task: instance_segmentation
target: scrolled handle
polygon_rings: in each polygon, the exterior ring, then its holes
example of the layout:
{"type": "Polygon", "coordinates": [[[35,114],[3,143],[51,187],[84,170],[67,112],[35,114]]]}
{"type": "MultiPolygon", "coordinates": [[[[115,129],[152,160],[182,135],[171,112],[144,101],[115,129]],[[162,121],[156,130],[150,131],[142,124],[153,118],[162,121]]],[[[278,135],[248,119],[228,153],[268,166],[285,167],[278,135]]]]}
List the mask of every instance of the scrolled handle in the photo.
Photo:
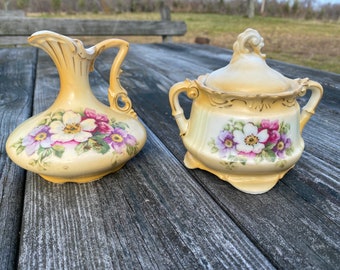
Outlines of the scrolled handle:
{"type": "Polygon", "coordinates": [[[132,107],[132,103],[128,95],[126,90],[121,86],[120,82],[119,77],[122,71],[121,66],[127,54],[129,47],[129,42],[119,39],[109,39],[101,42],[94,46],[96,50],[98,55],[104,50],[108,48],[114,47],[118,47],[119,50],[115,58],[111,67],[110,74],[110,83],[108,91],[108,97],[111,109],[120,111],[129,114],[135,118],[138,117],[137,116],[132,107]]]}
{"type": "Polygon", "coordinates": [[[187,79],[185,81],[177,83],[171,87],[170,91],[169,92],[169,100],[172,112],[172,114],[175,119],[180,131],[180,135],[183,136],[186,134],[188,126],[188,119],[185,118],[183,110],[179,102],[179,94],[185,91],[187,95],[190,99],[194,99],[198,97],[199,93],[199,91],[195,82],[187,79]]]}
{"type": "Polygon", "coordinates": [[[302,82],[303,87],[300,93],[301,96],[305,94],[307,90],[311,90],[312,92],[311,96],[307,103],[302,109],[300,116],[300,132],[301,134],[305,126],[315,112],[315,109],[318,105],[322,97],[323,93],[323,87],[317,82],[310,80],[307,78],[300,80],[301,84],[302,82]]]}

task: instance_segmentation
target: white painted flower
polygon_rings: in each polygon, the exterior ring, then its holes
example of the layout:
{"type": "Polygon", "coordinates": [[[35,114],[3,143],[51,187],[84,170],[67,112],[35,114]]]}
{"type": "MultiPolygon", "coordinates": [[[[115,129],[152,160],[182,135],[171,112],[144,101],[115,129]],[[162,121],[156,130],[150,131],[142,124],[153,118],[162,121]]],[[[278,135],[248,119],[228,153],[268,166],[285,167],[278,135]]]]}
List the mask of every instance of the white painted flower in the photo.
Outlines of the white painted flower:
{"type": "Polygon", "coordinates": [[[237,151],[247,153],[253,153],[257,154],[261,152],[265,147],[265,144],[268,139],[269,135],[267,129],[264,129],[259,132],[258,127],[251,123],[247,123],[243,128],[243,130],[235,130],[233,131],[234,139],[235,143],[236,141],[236,147],[237,151]]]}
{"type": "Polygon", "coordinates": [[[51,137],[53,141],[68,142],[73,140],[77,142],[83,142],[87,140],[92,136],[91,130],[92,131],[96,129],[95,119],[90,118],[82,120],[81,115],[72,111],[66,111],[63,116],[62,121],[53,121],[50,125],[50,131],[53,135],[51,137]]]}

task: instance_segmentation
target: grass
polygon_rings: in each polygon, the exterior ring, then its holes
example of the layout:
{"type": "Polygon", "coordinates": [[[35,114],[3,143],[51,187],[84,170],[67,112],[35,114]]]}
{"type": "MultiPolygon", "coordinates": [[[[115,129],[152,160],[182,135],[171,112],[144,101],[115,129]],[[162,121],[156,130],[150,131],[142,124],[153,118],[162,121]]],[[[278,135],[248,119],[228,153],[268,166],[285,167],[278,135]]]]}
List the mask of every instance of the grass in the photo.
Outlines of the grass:
{"type": "MultiPolygon", "coordinates": [[[[187,26],[187,32],[185,36],[181,37],[174,37],[175,42],[193,43],[196,37],[205,37],[210,39],[210,44],[216,46],[232,49],[233,44],[239,34],[249,27],[258,30],[264,39],[265,45],[262,51],[269,58],[291,63],[336,73],[340,73],[340,22],[328,22],[312,20],[304,20],[284,18],[258,17],[250,19],[240,16],[233,16],[218,14],[173,13],[171,13],[172,20],[182,20],[186,22],[187,26]]],[[[64,15],[57,15],[75,18],[99,19],[97,18],[121,20],[159,20],[161,16],[157,13],[122,13],[112,15],[90,14],[64,15]]],[[[160,37],[123,37],[130,42],[139,42],[143,43],[156,42],[160,42],[160,37]]]]}
{"type": "Polygon", "coordinates": [[[291,63],[333,72],[340,73],[340,23],[315,21],[298,20],[282,18],[278,18],[256,17],[252,19],[245,18],[238,16],[231,16],[212,14],[173,14],[173,19],[184,20],[187,24],[188,32],[184,39],[180,37],[179,41],[193,42],[196,36],[202,36],[210,38],[210,44],[231,49],[237,35],[249,27],[258,30],[263,37],[265,42],[265,46],[262,51],[270,58],[291,63]]]}

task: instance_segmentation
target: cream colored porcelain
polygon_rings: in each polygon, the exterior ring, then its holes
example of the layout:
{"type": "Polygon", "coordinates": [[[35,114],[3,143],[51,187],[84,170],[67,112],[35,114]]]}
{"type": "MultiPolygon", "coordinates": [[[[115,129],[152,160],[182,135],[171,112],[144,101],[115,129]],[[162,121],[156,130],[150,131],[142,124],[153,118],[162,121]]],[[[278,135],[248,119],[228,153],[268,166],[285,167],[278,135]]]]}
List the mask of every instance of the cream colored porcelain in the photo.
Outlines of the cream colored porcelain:
{"type": "Polygon", "coordinates": [[[195,80],[187,80],[176,84],[170,89],[169,96],[173,115],[177,122],[184,145],[187,150],[184,161],[185,165],[189,168],[200,168],[208,171],[227,181],[238,189],[247,193],[258,194],[270,190],[298,161],[304,149],[304,142],[301,136],[302,130],[312,115],[322,96],[323,90],[319,83],[307,79],[289,79],[269,67],[265,61],[265,56],[260,52],[264,44],[262,38],[256,30],[248,29],[237,37],[233,47],[234,51],[230,64],[209,74],[200,76],[195,80]],[[189,120],[185,118],[178,97],[184,91],[193,101],[189,120]],[[305,94],[308,89],[312,91],[310,99],[300,113],[300,108],[296,98],[305,94]]]}
{"type": "Polygon", "coordinates": [[[125,163],[139,152],[145,143],[146,139],[146,133],[145,129],[138,119],[126,92],[119,82],[120,67],[128,51],[128,42],[118,39],[110,39],[99,43],[91,48],[85,49],[81,41],[48,31],[38,31],[29,38],[29,42],[47,52],[53,60],[58,70],[60,78],[60,92],[52,106],[45,111],[27,120],[14,130],[7,140],[6,149],[10,158],[21,167],[39,174],[47,180],[56,183],[73,182],[82,183],[96,180],[121,168],[125,163]],[[89,83],[89,72],[93,70],[94,62],[99,53],[110,47],[118,47],[119,49],[111,68],[110,81],[108,92],[110,107],[103,104],[93,95],[89,83]]]}

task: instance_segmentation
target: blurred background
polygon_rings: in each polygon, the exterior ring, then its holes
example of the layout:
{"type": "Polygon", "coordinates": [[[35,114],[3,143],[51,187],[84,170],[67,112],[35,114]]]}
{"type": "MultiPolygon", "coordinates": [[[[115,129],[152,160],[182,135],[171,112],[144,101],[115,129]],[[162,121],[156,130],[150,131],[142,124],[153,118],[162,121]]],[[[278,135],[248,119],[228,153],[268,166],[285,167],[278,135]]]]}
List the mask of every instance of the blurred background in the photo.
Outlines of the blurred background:
{"type": "MultiPolygon", "coordinates": [[[[187,28],[187,33],[183,36],[173,38],[174,42],[209,44],[230,49],[239,34],[249,27],[257,29],[266,41],[263,51],[270,58],[337,73],[340,73],[340,0],[162,0],[30,0],[0,0],[0,15],[10,11],[20,11],[24,16],[52,18],[74,18],[122,20],[160,20],[160,6],[167,6],[171,12],[171,20],[185,21],[187,28]]],[[[121,37],[131,42],[146,43],[161,42],[160,37],[121,37]]]]}
{"type": "Polygon", "coordinates": [[[250,17],[259,14],[267,16],[283,16],[296,17],[308,19],[325,19],[338,20],[340,13],[340,1],[332,0],[262,0],[258,1],[254,0],[162,0],[164,1],[155,0],[63,0],[0,0],[0,9],[6,10],[15,9],[23,10],[26,12],[66,12],[70,14],[80,12],[89,12],[96,13],[100,12],[109,13],[132,12],[154,12],[158,10],[160,5],[167,5],[174,12],[196,12],[245,15],[250,17]]]}

